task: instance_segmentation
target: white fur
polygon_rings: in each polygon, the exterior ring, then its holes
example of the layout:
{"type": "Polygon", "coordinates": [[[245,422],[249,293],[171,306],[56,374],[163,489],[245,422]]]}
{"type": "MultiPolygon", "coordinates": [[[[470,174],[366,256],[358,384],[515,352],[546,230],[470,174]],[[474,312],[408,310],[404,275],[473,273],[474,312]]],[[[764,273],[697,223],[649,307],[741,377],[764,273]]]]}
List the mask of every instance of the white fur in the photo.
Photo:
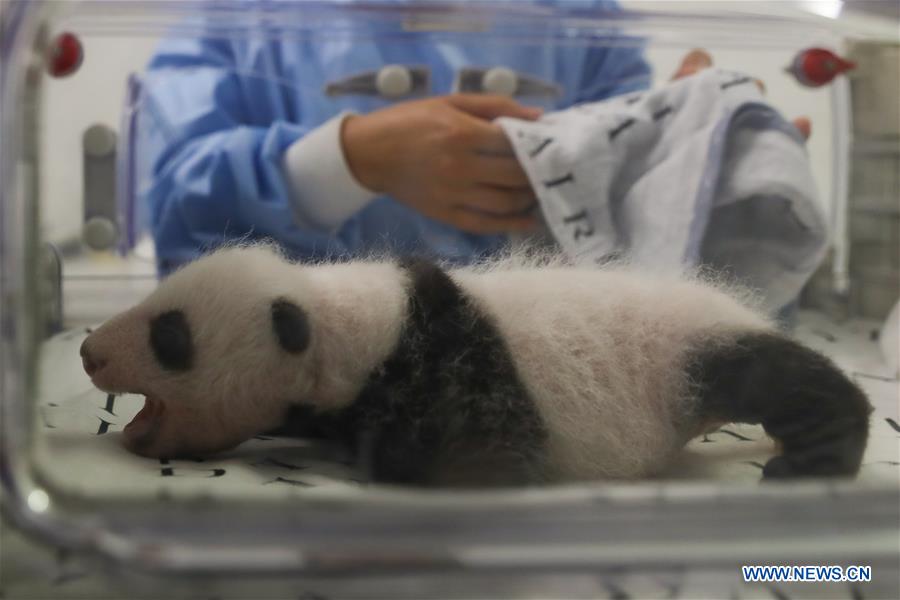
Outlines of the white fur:
{"type": "Polygon", "coordinates": [[[393,263],[373,262],[301,268],[284,261],[270,246],[233,247],[214,253],[174,273],[140,305],[110,320],[89,336],[86,343],[92,356],[108,364],[92,377],[95,385],[109,392],[138,392],[164,403],[166,411],[152,445],[132,449],[150,457],[215,451],[229,448],[261,432],[278,426],[289,404],[312,401],[322,408],[338,407],[351,402],[374,366],[385,359],[396,343],[406,310],[405,275],[393,263]],[[196,364],[186,373],[169,372],[159,367],[149,345],[150,319],[173,308],[185,312],[196,349],[196,364]],[[271,301],[285,297],[304,309],[310,318],[312,334],[309,349],[298,356],[286,353],[277,345],[271,323],[271,301]]]}
{"type": "Polygon", "coordinates": [[[699,433],[704,424],[692,421],[684,363],[692,349],[733,338],[737,333],[770,328],[770,324],[753,311],[712,286],[675,277],[649,276],[613,267],[600,270],[570,267],[546,267],[538,270],[528,267],[497,270],[455,273],[456,280],[473,295],[498,326],[509,347],[519,371],[549,430],[549,477],[553,479],[589,479],[646,475],[660,469],[687,440],[699,433]]]}
{"type": "MultiPolygon", "coordinates": [[[[144,454],[159,457],[173,452],[221,450],[274,426],[290,403],[308,402],[325,409],[344,406],[353,401],[373,369],[380,365],[396,345],[406,314],[408,275],[391,262],[374,260],[342,264],[292,265],[267,246],[225,249],[195,262],[167,279],[145,302],[104,325],[88,338],[92,351],[111,357],[110,364],[93,377],[99,387],[113,391],[136,391],[161,399],[167,407],[158,439],[144,454]],[[149,318],[176,307],[186,312],[197,348],[197,365],[185,374],[167,374],[156,364],[147,341],[149,318]],[[311,345],[302,355],[288,355],[278,347],[271,330],[270,302],[280,297],[288,297],[309,314],[312,327],[311,345]]],[[[522,378],[549,429],[548,479],[569,480],[640,476],[655,472],[704,425],[693,417],[684,363],[694,348],[726,341],[742,332],[770,329],[771,324],[729,293],[695,279],[642,274],[618,265],[601,269],[567,266],[557,259],[519,260],[514,258],[451,272],[454,279],[499,328],[522,378]]]]}

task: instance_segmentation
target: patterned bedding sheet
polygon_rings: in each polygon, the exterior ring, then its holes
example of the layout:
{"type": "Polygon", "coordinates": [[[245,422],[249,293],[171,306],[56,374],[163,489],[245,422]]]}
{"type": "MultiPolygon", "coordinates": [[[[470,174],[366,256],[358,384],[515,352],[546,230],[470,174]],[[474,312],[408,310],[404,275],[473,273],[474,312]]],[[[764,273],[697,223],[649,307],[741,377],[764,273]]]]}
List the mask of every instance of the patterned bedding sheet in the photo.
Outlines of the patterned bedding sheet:
{"type": "MultiPolygon", "coordinates": [[[[347,457],[330,448],[302,440],[259,436],[218,457],[192,460],[151,460],[129,454],[121,445],[120,432],[144,404],[140,396],[127,395],[115,397],[96,390],[82,370],[77,349],[87,333],[82,329],[62,333],[45,344],[40,380],[39,409],[42,438],[40,463],[46,474],[71,491],[90,497],[114,494],[179,496],[200,493],[206,496],[275,497],[296,494],[313,488],[358,487],[365,478],[347,457]]],[[[818,313],[803,312],[796,333],[802,342],[829,355],[865,389],[875,406],[870,440],[860,477],[866,480],[900,482],[900,399],[900,384],[882,361],[873,333],[878,324],[859,320],[837,325],[818,313]]],[[[773,453],[773,445],[759,426],[729,425],[692,441],[675,459],[662,478],[675,480],[696,479],[752,482],[759,479],[762,466],[773,453]]]]}
{"type": "MultiPolygon", "coordinates": [[[[55,481],[91,497],[130,493],[152,499],[177,498],[190,495],[289,498],[293,495],[340,488],[351,490],[361,487],[356,470],[345,458],[325,448],[301,441],[260,436],[225,455],[201,461],[156,461],[132,456],[121,447],[119,433],[143,404],[141,398],[132,396],[111,398],[93,388],[81,369],[77,349],[86,332],[74,329],[47,342],[43,358],[39,407],[43,468],[55,481]]],[[[761,598],[897,598],[896,564],[869,583],[746,583],[736,571],[701,568],[656,572],[622,567],[613,572],[544,574],[517,578],[462,575],[437,583],[441,597],[697,598],[702,597],[761,598]]],[[[876,323],[856,321],[836,325],[817,313],[802,313],[796,335],[806,344],[831,356],[867,391],[874,405],[870,442],[859,478],[896,487],[900,480],[900,383],[882,362],[871,332],[877,330],[876,323]]],[[[3,524],[0,534],[0,599],[120,599],[148,596],[140,588],[106,576],[102,570],[75,554],[38,545],[3,524]]],[[[729,426],[691,442],[676,459],[664,478],[749,482],[758,481],[761,466],[774,449],[759,427],[729,426]]],[[[423,575],[401,579],[335,579],[286,585],[257,581],[221,586],[214,582],[195,588],[192,597],[211,600],[229,598],[289,598],[329,600],[339,598],[422,598],[434,593],[436,581],[423,575]]]]}

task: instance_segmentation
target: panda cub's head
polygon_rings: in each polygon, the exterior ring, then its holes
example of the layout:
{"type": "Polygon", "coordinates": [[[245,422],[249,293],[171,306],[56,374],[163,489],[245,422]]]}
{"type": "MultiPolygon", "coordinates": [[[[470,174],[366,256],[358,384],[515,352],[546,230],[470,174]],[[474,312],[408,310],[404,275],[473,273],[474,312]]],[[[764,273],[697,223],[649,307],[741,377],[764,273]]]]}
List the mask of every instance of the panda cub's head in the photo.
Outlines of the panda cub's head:
{"type": "Polygon", "coordinates": [[[221,451],[278,425],[290,403],[306,397],[314,385],[311,353],[315,334],[308,313],[304,308],[304,271],[289,264],[270,248],[258,246],[223,250],[192,263],[168,278],[144,302],[108,321],[86,338],[81,349],[83,365],[95,386],[109,393],[137,393],[146,396],[145,406],[124,429],[125,445],[134,452],[149,457],[173,457],[221,451]]]}

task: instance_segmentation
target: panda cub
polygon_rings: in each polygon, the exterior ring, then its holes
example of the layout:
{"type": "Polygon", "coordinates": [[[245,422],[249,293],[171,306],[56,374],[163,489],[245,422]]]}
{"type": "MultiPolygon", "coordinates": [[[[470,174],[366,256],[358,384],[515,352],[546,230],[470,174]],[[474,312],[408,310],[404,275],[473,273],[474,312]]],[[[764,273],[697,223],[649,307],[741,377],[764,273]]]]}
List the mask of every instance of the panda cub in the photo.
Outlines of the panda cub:
{"type": "Polygon", "coordinates": [[[432,486],[478,486],[646,477],[661,470],[688,440],[725,422],[759,423],[779,444],[781,454],[766,463],[763,477],[848,476],[857,473],[867,440],[870,406],[864,394],[829,360],[778,333],[773,324],[726,292],[687,278],[650,276],[620,267],[593,268],[509,261],[449,271],[423,260],[354,262],[316,265],[291,264],[269,246],[224,248],[170,275],[144,302],[107,322],[87,337],[81,349],[84,368],[96,386],[109,393],[144,394],[145,405],[123,432],[128,449],[146,457],[196,456],[226,450],[258,434],[281,428],[340,441],[366,456],[373,481],[432,486]]]}

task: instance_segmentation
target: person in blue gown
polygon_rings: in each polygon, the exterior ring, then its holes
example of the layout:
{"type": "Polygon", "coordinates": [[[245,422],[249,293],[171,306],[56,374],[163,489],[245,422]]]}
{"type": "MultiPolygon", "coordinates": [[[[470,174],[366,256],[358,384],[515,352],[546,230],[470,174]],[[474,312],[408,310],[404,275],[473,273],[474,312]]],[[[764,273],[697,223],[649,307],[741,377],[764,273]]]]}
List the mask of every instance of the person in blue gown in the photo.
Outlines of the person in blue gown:
{"type": "MultiPolygon", "coordinates": [[[[340,35],[313,39],[268,35],[250,28],[239,35],[173,36],[162,43],[141,79],[140,115],[136,151],[145,170],[138,192],[155,244],[159,272],[162,276],[220,244],[236,240],[274,239],[296,260],[338,258],[383,251],[426,254],[451,262],[465,262],[500,250],[513,232],[526,231],[536,226],[535,198],[503,132],[492,120],[502,115],[535,120],[543,111],[599,100],[649,87],[651,73],[640,44],[600,45],[553,43],[551,27],[546,36],[515,44],[498,41],[503,32],[488,33],[463,44],[427,34],[401,37],[382,35],[390,25],[377,19],[350,19],[340,35]]],[[[596,10],[617,11],[614,2],[590,2],[596,10]]]]}

